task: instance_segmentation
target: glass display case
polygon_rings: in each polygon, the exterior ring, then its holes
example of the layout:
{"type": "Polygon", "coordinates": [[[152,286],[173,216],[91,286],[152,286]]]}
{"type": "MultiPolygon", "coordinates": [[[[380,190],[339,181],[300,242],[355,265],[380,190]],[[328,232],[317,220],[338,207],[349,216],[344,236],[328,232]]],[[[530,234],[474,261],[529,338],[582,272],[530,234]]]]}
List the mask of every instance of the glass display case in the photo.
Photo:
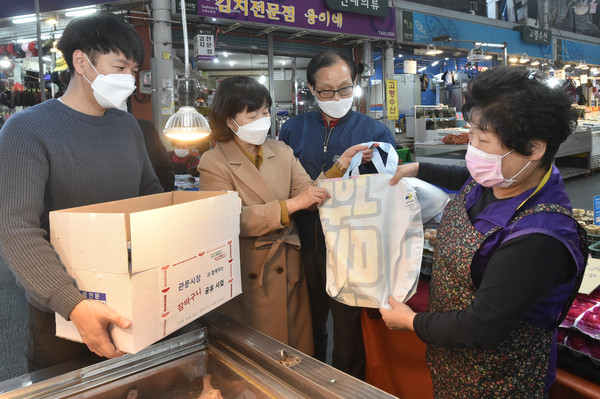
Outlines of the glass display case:
{"type": "Polygon", "coordinates": [[[579,125],[576,129],[560,146],[555,156],[555,164],[560,171],[563,178],[565,178],[590,173],[591,169],[590,160],[591,162],[592,137],[591,127],[587,126],[579,125]]]}
{"type": "Polygon", "coordinates": [[[218,312],[214,311],[200,318],[205,327],[156,344],[136,354],[127,355],[36,382],[36,373],[28,374],[0,383],[0,392],[3,398],[82,398],[97,399],[104,398],[137,399],[171,398],[176,399],[216,399],[221,397],[226,399],[295,398],[331,398],[392,399],[394,396],[335,369],[238,322],[218,312]]]}
{"type": "Polygon", "coordinates": [[[422,162],[466,166],[465,156],[467,148],[467,144],[445,144],[415,143],[414,149],[415,153],[415,162],[422,162]]]}
{"type": "Polygon", "coordinates": [[[435,136],[435,130],[440,129],[453,128],[457,126],[456,111],[455,107],[451,107],[441,104],[439,105],[415,105],[413,115],[406,117],[407,129],[407,137],[414,137],[415,142],[431,141],[431,137],[435,136]]]}

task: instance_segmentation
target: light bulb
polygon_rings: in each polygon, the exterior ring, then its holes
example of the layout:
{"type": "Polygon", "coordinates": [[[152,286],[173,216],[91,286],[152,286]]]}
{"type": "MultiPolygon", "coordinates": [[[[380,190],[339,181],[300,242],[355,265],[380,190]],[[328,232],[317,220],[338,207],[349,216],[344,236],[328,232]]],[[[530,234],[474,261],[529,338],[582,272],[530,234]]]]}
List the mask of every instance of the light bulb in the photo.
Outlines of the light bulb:
{"type": "Polygon", "coordinates": [[[363,92],[363,90],[361,86],[359,85],[357,85],[354,90],[354,97],[360,98],[362,96],[363,92]]]}

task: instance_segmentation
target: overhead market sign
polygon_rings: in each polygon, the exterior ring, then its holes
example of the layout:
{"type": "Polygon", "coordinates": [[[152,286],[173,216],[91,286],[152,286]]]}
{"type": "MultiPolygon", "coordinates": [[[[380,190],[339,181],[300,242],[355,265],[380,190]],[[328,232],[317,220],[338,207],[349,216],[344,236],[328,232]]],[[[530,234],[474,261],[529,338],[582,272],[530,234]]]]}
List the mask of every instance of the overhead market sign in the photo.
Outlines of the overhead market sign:
{"type": "Polygon", "coordinates": [[[386,16],[388,12],[388,0],[326,0],[327,6],[336,10],[345,11],[368,15],[372,15],[382,17],[386,16]]]}
{"type": "MultiPolygon", "coordinates": [[[[185,4],[186,15],[187,14],[197,14],[198,9],[196,0],[185,0],[184,4],[185,4]]],[[[181,0],[177,0],[172,2],[172,14],[177,14],[177,15],[181,14],[181,0]]]]}
{"type": "Polygon", "coordinates": [[[521,32],[521,37],[523,41],[533,43],[546,45],[551,44],[552,35],[551,31],[529,26],[518,26],[513,29],[521,32]]]}
{"type": "MultiPolygon", "coordinates": [[[[228,19],[240,22],[259,23],[297,28],[307,30],[329,31],[333,33],[359,35],[373,37],[396,39],[396,25],[395,10],[391,7],[385,16],[363,15],[349,11],[342,11],[330,8],[326,4],[326,0],[235,0],[198,0],[198,15],[207,17],[228,19]]],[[[366,0],[353,0],[359,4],[366,0]]],[[[373,4],[373,0],[369,0],[369,4],[373,4]]],[[[378,0],[381,4],[385,0],[378,0]]]]}

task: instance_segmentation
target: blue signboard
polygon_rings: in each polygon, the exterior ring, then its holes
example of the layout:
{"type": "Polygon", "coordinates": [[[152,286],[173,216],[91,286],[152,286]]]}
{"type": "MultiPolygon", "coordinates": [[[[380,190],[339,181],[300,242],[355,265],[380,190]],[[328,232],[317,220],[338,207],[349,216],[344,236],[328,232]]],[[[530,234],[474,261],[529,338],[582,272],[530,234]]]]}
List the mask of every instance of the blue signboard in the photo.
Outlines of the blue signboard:
{"type": "MultiPolygon", "coordinates": [[[[527,53],[529,57],[552,59],[552,45],[523,42],[519,31],[478,24],[470,22],[412,12],[412,41],[416,43],[434,43],[432,38],[447,35],[455,41],[440,42],[440,44],[461,48],[472,48],[473,44],[461,42],[459,40],[473,41],[500,44],[507,42],[507,50],[509,54],[527,53]]],[[[502,52],[501,48],[483,48],[487,52],[502,52]]],[[[403,38],[410,37],[410,32],[403,32],[403,38]]],[[[406,24],[402,27],[406,30],[406,24]]]]}
{"type": "Polygon", "coordinates": [[[600,64],[600,45],[587,44],[564,39],[556,39],[561,41],[561,44],[558,48],[562,50],[559,58],[565,61],[584,61],[593,64],[600,64]]]}

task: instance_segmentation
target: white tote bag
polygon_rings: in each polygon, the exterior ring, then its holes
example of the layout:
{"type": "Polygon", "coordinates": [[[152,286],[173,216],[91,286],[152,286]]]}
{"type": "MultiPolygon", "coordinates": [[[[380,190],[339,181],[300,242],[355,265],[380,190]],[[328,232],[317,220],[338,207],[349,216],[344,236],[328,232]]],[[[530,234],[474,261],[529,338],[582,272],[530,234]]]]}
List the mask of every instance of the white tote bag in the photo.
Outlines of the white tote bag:
{"type": "MultiPolygon", "coordinates": [[[[320,180],[319,186],[325,188],[332,197],[318,208],[327,246],[327,292],[333,298],[348,305],[374,308],[389,307],[388,296],[392,295],[397,301],[406,302],[416,290],[421,264],[423,249],[423,227],[421,219],[421,209],[414,189],[402,180],[392,187],[389,182],[397,167],[398,157],[394,148],[388,143],[378,143],[380,148],[389,154],[385,166],[378,151],[374,151],[373,162],[380,174],[356,176],[362,160],[362,153],[358,153],[352,161],[348,171],[343,178],[320,180]],[[347,175],[352,171],[353,177],[347,175]]],[[[372,142],[362,144],[371,146],[372,142]]]]}

